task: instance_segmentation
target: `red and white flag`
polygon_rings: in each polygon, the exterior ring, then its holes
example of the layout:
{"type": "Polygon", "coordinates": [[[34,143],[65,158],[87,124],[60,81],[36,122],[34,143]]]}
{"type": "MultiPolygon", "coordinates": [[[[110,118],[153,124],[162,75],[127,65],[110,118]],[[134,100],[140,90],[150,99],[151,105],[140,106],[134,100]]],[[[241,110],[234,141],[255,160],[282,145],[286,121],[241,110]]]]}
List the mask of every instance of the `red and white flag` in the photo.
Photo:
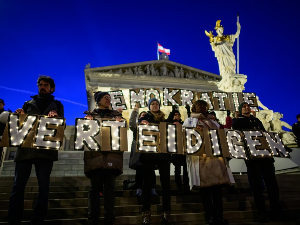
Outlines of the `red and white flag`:
{"type": "Polygon", "coordinates": [[[161,46],[158,42],[158,51],[162,53],[167,53],[165,54],[170,55],[170,49],[163,48],[162,45],[161,46]]]}

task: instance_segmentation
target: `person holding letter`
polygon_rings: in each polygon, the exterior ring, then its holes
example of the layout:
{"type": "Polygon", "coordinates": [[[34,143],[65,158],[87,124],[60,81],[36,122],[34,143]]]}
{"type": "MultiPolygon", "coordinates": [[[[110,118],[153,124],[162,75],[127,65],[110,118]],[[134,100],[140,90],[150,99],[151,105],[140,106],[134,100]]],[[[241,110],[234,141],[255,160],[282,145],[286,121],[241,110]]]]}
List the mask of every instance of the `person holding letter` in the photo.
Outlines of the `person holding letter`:
{"type": "MultiPolygon", "coordinates": [[[[105,211],[104,218],[104,225],[110,225],[114,224],[115,216],[114,212],[115,200],[115,178],[123,173],[123,152],[114,152],[84,151],[84,172],[86,176],[90,179],[90,186],[88,196],[88,225],[94,225],[99,224],[100,201],[100,197],[99,193],[103,190],[104,185],[104,207],[105,211]]],[[[108,92],[103,92],[99,91],[94,94],[95,101],[99,107],[91,112],[87,111],[85,113],[87,114],[85,118],[89,119],[102,118],[116,119],[118,121],[122,121],[122,115],[119,111],[110,109],[111,105],[111,98],[108,92]]]]}
{"type": "MultiPolygon", "coordinates": [[[[58,150],[51,150],[27,148],[18,148],[16,154],[14,161],[16,162],[15,167],[15,177],[11,195],[10,195],[8,216],[9,224],[20,224],[22,218],[24,206],[24,192],[26,185],[31,173],[32,165],[34,165],[39,186],[39,190],[38,197],[33,210],[32,224],[42,224],[46,216],[48,205],[49,185],[51,170],[52,172],[53,162],[58,160],[58,150]]],[[[53,79],[48,76],[40,76],[37,81],[38,91],[39,89],[38,95],[32,96],[32,100],[25,102],[22,108],[16,110],[14,113],[34,115],[32,114],[44,115],[51,117],[64,117],[64,108],[61,102],[54,99],[53,93],[55,90],[55,84],[53,79]]]]}
{"type": "MultiPolygon", "coordinates": [[[[229,224],[228,221],[223,219],[223,212],[222,189],[222,184],[230,184],[226,166],[224,158],[220,157],[207,157],[205,153],[201,156],[187,156],[188,165],[191,184],[190,186],[196,188],[200,188],[199,190],[202,202],[206,215],[209,224],[212,225],[222,224],[224,225],[229,224]],[[198,181],[197,183],[193,183],[194,181],[198,181]],[[194,165],[200,165],[198,167],[194,165]],[[194,171],[193,168],[197,168],[194,171]]],[[[183,127],[194,127],[198,128],[202,130],[207,129],[218,129],[216,123],[211,119],[212,115],[207,114],[208,108],[208,103],[202,100],[198,100],[193,103],[191,117],[187,118],[184,122],[183,127]]]]}
{"type": "MultiPolygon", "coordinates": [[[[282,215],[282,210],[279,201],[279,190],[275,174],[274,160],[273,156],[269,158],[253,158],[245,161],[247,168],[249,178],[252,180],[254,200],[259,213],[259,222],[265,223],[269,221],[263,193],[263,189],[262,176],[265,183],[267,190],[269,198],[271,209],[273,213],[274,219],[279,219],[282,215]]],[[[251,110],[249,104],[244,102],[239,105],[239,110],[240,116],[236,120],[233,125],[233,129],[242,131],[243,130],[261,130],[265,132],[265,129],[261,121],[257,118],[251,115],[251,110]]]]}
{"type": "MultiPolygon", "coordinates": [[[[137,198],[142,196],[142,188],[144,180],[143,173],[142,165],[139,161],[140,153],[136,151],[137,144],[136,140],[137,134],[137,119],[138,119],[144,116],[148,112],[144,111],[142,111],[138,116],[138,109],[139,108],[135,107],[130,117],[129,123],[129,127],[130,129],[133,133],[133,139],[131,147],[130,157],[129,164],[129,168],[136,170],[135,180],[137,189],[136,194],[137,198]]],[[[152,196],[157,196],[156,189],[155,191],[156,181],[156,177],[154,169],[152,174],[154,183],[152,184],[151,193],[152,196]]]]}
{"type": "MultiPolygon", "coordinates": [[[[187,169],[186,159],[186,155],[178,154],[172,154],[172,162],[175,168],[174,171],[175,179],[176,187],[177,185],[178,194],[181,195],[189,192],[189,179],[187,169]],[[183,181],[181,178],[181,166],[183,169],[183,181]]],[[[175,107],[174,104],[172,107],[173,109],[169,115],[167,121],[171,123],[178,124],[183,124],[179,110],[176,105],[175,107]]]]}
{"type": "MultiPolygon", "coordinates": [[[[157,153],[141,153],[140,157],[140,161],[142,164],[144,178],[143,197],[143,209],[142,207],[143,215],[143,224],[150,224],[151,210],[150,212],[151,204],[151,189],[153,182],[153,178],[152,174],[157,164],[160,175],[160,178],[162,190],[163,209],[162,224],[169,225],[173,224],[170,217],[171,203],[171,199],[170,176],[170,172],[171,154],[157,153]]],[[[159,100],[155,98],[151,98],[148,102],[148,106],[149,110],[145,116],[140,118],[137,122],[144,124],[165,122],[165,115],[160,109],[160,104],[159,100]]]]}

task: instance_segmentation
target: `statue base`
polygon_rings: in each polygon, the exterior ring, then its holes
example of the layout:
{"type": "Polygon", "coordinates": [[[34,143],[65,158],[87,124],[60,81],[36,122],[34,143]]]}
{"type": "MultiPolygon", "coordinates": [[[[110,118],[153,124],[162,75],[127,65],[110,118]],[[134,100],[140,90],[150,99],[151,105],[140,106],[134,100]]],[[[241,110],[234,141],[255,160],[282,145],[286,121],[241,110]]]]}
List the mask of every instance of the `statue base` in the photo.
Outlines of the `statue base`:
{"type": "Polygon", "coordinates": [[[226,75],[222,75],[222,79],[219,83],[218,86],[219,90],[226,92],[242,92],[245,88],[244,86],[247,81],[247,75],[239,74],[224,74],[226,75]]]}

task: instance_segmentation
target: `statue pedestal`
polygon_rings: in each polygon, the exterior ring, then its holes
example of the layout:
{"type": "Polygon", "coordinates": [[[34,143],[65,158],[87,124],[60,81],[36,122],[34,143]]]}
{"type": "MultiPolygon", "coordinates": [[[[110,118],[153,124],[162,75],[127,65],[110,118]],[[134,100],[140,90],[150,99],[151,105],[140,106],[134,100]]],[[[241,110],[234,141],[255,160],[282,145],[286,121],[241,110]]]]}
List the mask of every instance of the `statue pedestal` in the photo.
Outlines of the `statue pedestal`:
{"type": "Polygon", "coordinates": [[[247,76],[242,74],[227,74],[222,76],[222,80],[219,82],[218,86],[219,90],[226,92],[241,92],[245,89],[244,85],[247,81],[247,76]]]}

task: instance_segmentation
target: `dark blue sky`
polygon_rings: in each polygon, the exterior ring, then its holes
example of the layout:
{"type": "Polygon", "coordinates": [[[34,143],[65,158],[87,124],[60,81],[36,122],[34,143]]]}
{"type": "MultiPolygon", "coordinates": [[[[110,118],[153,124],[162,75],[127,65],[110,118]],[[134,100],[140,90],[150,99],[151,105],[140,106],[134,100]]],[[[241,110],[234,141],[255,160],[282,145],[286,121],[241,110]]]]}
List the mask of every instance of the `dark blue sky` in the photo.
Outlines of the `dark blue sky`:
{"type": "Polygon", "coordinates": [[[240,73],[248,75],[245,91],[256,92],[263,104],[277,112],[285,114],[283,120],[291,124],[296,121],[295,116],[300,113],[299,98],[299,39],[300,35],[299,22],[300,2],[295,0],[284,1],[266,0],[249,1],[231,0],[202,1],[196,0],[191,1],[161,0],[118,1],[78,0],[1,0],[0,5],[0,72],[1,76],[0,95],[6,102],[5,108],[13,110],[22,106],[25,101],[30,99],[30,93],[21,92],[17,90],[37,93],[36,81],[40,73],[54,77],[57,87],[54,96],[83,104],[79,105],[63,101],[68,125],[74,125],[76,117],[82,117],[82,112],[88,108],[81,105],[87,105],[84,75],[84,68],[87,63],[91,63],[91,67],[97,67],[145,61],[156,59],[156,40],[165,47],[171,49],[170,60],[210,72],[219,74],[218,64],[208,40],[203,30],[214,30],[216,20],[220,20],[225,29],[224,34],[234,34],[236,30],[236,12],[240,13],[241,32],[240,37],[240,73]]]}

